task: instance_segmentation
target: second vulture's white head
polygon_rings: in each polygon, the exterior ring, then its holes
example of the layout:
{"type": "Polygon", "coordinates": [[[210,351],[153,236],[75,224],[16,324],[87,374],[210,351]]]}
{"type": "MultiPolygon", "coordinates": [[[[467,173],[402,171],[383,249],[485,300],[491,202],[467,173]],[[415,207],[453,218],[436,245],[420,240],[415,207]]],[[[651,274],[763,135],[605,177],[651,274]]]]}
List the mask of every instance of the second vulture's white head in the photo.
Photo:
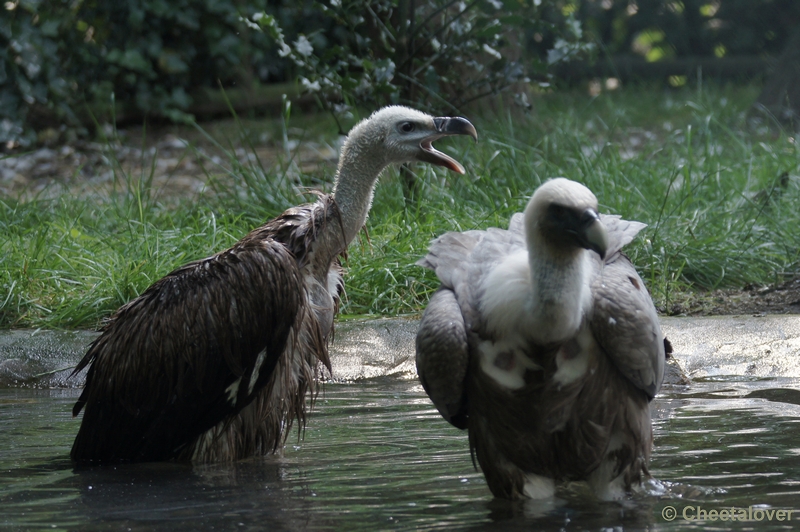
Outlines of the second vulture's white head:
{"type": "Polygon", "coordinates": [[[530,200],[525,210],[525,232],[529,250],[546,251],[555,258],[562,257],[567,260],[583,249],[592,250],[604,258],[608,245],[608,236],[606,228],[600,220],[598,212],[598,202],[594,194],[582,184],[563,178],[556,178],[546,182],[538,188],[530,200]]]}

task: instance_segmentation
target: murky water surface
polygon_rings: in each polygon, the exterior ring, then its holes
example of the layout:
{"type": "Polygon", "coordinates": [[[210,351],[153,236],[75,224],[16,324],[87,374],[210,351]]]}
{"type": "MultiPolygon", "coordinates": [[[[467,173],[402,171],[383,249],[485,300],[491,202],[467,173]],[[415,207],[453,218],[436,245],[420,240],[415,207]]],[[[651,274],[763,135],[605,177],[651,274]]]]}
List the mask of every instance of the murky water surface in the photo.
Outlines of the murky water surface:
{"type": "Polygon", "coordinates": [[[293,433],[283,457],[256,459],[233,464],[195,467],[171,464],[146,464],[75,471],[66,456],[79,424],[69,413],[79,390],[0,388],[0,528],[14,530],[40,528],[70,530],[361,530],[406,529],[588,530],[785,529],[800,528],[800,379],[721,379],[695,382],[690,388],[669,388],[654,403],[656,445],[651,467],[657,481],[625,503],[596,503],[581,484],[564,487],[555,501],[515,504],[493,500],[481,475],[472,468],[465,434],[442,421],[415,380],[383,379],[351,384],[329,384],[318,401],[302,441],[293,433]]]}

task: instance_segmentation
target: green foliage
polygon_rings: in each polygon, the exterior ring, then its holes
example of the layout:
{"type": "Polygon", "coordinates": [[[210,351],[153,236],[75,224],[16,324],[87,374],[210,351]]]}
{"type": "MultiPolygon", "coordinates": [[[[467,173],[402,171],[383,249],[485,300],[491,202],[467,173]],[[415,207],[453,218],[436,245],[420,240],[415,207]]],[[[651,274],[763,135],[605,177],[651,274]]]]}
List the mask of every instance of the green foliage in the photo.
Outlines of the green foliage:
{"type": "Polygon", "coordinates": [[[296,79],[332,111],[346,111],[354,105],[378,106],[388,103],[408,103],[424,109],[457,107],[525,80],[548,82],[548,66],[589,50],[588,40],[598,42],[608,53],[639,53],[651,59],[692,54],[720,56],[737,53],[777,53],[800,20],[800,3],[793,0],[496,0],[66,0],[9,0],[0,6],[0,146],[30,146],[43,131],[75,131],[95,123],[87,109],[119,107],[120,112],[180,122],[189,119],[195,89],[251,86],[255,83],[296,79]]]}
{"type": "MultiPolygon", "coordinates": [[[[800,150],[794,137],[748,128],[744,114],[758,91],[756,87],[736,88],[705,85],[702,92],[685,88],[676,92],[652,87],[630,88],[590,98],[579,92],[546,95],[533,101],[535,112],[525,113],[498,105],[492,114],[471,117],[482,137],[478,144],[443,138],[436,146],[464,163],[468,174],[458,175],[425,165],[416,166],[422,193],[414,204],[404,202],[402,181],[396,170],[388,171],[377,188],[368,223],[369,236],[363,235],[348,250],[344,315],[390,315],[419,312],[438,283],[433,273],[413,265],[433,238],[447,231],[506,227],[511,214],[522,210],[536,187],[551,176],[563,176],[585,183],[597,194],[602,211],[649,224],[627,250],[649,287],[659,308],[680,312],[687,293],[750,284],[772,284],[800,271],[800,210],[800,150]]],[[[91,327],[175,267],[226,248],[257,225],[304,199],[299,190],[330,186],[330,168],[299,171],[291,150],[275,161],[238,162],[233,154],[222,166],[227,175],[211,180],[213,194],[187,198],[178,204],[162,201],[147,175],[137,179],[117,169],[117,187],[109,197],[64,195],[57,199],[0,200],[0,302],[1,326],[91,327]]],[[[229,142],[234,146],[248,146],[246,131],[229,142]]],[[[288,130],[288,109],[278,129],[288,130]]]]}
{"type": "Polygon", "coordinates": [[[143,113],[180,122],[188,119],[187,110],[192,102],[190,92],[198,88],[249,84],[269,61],[270,44],[264,35],[244,31],[242,19],[266,7],[266,0],[90,0],[41,2],[36,0],[16,0],[5,4],[0,22],[0,143],[28,145],[35,141],[34,131],[48,126],[77,125],[81,122],[76,114],[85,115],[85,102],[112,102],[112,97],[143,113]]]}
{"type": "MultiPolygon", "coordinates": [[[[264,13],[254,16],[248,24],[255,29],[264,29],[278,45],[280,56],[289,59],[304,89],[317,95],[326,108],[341,112],[354,105],[378,106],[393,103],[411,104],[424,109],[431,107],[457,109],[474,100],[500,91],[520,81],[528,81],[531,75],[545,79],[547,65],[571,58],[589,47],[583,42],[580,25],[558,0],[474,0],[467,2],[451,0],[430,0],[419,2],[404,0],[339,0],[328,3],[314,2],[316,12],[323,15],[317,26],[285,35],[277,17],[264,13]]],[[[305,7],[287,8],[297,10],[289,19],[298,19],[305,7]]]]}
{"type": "Polygon", "coordinates": [[[179,121],[187,119],[185,112],[192,102],[189,91],[199,87],[229,86],[253,79],[252,70],[264,57],[268,44],[261,36],[245,32],[240,18],[265,7],[266,0],[247,1],[225,0],[132,0],[99,1],[82,2],[78,15],[87,32],[93,29],[87,45],[82,48],[80,61],[87,74],[104,82],[96,90],[113,90],[118,99],[135,102],[138,109],[179,121]]]}
{"type": "Polygon", "coordinates": [[[79,42],[71,28],[74,16],[65,1],[41,2],[33,0],[20,0],[0,6],[2,13],[0,20],[0,144],[15,143],[29,145],[35,140],[34,131],[28,126],[45,114],[55,120],[75,125],[77,120],[69,104],[71,94],[74,90],[74,81],[69,78],[59,59],[65,51],[71,49],[79,42]]]}

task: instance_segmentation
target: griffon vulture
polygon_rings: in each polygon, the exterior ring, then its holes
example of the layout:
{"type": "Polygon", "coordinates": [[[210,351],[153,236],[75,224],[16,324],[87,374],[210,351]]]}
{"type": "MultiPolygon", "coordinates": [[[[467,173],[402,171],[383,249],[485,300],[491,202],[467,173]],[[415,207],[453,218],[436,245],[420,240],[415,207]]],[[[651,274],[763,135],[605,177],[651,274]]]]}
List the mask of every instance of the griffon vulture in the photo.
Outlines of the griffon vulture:
{"type": "Polygon", "coordinates": [[[451,157],[434,149],[431,142],[448,135],[478,135],[470,122],[463,118],[433,117],[410,108],[394,106],[381,109],[353,127],[342,148],[333,194],[321,195],[315,203],[294,207],[254,230],[229,249],[174,270],[113,314],[74,372],[89,367],[85,387],[72,412],[85,412],[70,457],[78,463],[184,460],[201,462],[226,461],[272,452],[282,444],[294,418],[305,421],[306,394],[313,389],[320,363],[330,368],[327,348],[343,285],[339,257],[365,223],[378,177],[389,164],[422,161],[464,174],[464,168],[451,157]]]}
{"type": "Polygon", "coordinates": [[[443,417],[456,427],[468,430],[470,446],[494,496],[511,499],[550,497],[558,482],[586,480],[600,499],[620,499],[646,476],[652,444],[652,433],[649,403],[660,389],[664,373],[665,346],[656,311],[646,287],[622,249],[645,225],[598,213],[597,199],[586,186],[561,178],[547,181],[534,193],[523,214],[513,215],[508,230],[496,229],[447,233],[432,242],[428,254],[417,264],[434,270],[441,283],[423,315],[417,337],[417,368],[422,385],[443,417]]]}

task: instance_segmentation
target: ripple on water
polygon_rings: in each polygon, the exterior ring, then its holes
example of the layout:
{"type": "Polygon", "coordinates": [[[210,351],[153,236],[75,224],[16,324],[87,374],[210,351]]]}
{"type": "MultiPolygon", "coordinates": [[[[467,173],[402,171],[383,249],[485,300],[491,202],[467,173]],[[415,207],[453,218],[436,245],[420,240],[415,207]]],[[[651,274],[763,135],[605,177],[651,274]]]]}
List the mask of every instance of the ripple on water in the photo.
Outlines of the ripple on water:
{"type": "MultiPolygon", "coordinates": [[[[723,523],[688,522],[679,516],[687,506],[720,509],[732,507],[799,508],[800,450],[797,446],[800,414],[798,381],[790,379],[717,379],[696,383],[689,388],[668,389],[654,403],[655,446],[650,468],[655,477],[627,502],[604,503],[593,500],[585,484],[565,485],[555,500],[513,504],[492,500],[482,475],[473,469],[466,436],[443,421],[415,381],[385,379],[348,384],[327,384],[318,399],[302,441],[292,432],[284,456],[194,467],[175,464],[148,464],[73,470],[66,456],[79,423],[69,414],[78,390],[0,389],[0,528],[30,528],[166,530],[178,527],[195,529],[350,530],[400,529],[415,530],[448,530],[469,528],[594,530],[605,529],[710,529],[723,523]],[[666,521],[661,512],[670,505],[680,514],[674,521],[666,521]]],[[[787,528],[787,522],[758,522],[758,530],[787,528]]]]}

